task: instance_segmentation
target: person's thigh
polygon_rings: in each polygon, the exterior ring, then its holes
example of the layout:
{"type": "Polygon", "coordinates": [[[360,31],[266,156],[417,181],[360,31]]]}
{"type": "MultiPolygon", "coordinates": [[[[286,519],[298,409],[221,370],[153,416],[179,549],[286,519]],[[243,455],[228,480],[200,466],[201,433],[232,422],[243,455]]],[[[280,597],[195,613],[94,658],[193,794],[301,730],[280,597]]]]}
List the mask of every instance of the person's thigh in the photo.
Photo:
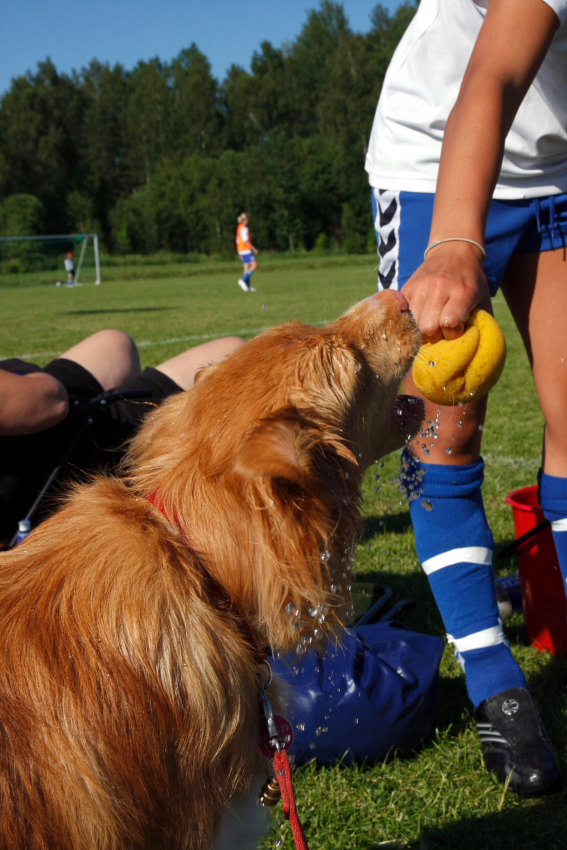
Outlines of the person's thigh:
{"type": "Polygon", "coordinates": [[[246,341],[239,337],[226,337],[213,340],[186,351],[157,366],[157,370],[168,376],[173,381],[183,390],[189,390],[194,385],[196,372],[205,366],[221,361],[244,345],[246,341]]]}
{"type": "Polygon", "coordinates": [[[90,336],[68,350],[61,356],[66,359],[74,361],[91,373],[105,390],[113,389],[140,373],[140,362],[138,353],[135,343],[129,335],[119,330],[107,329],[98,332],[90,336]]]}
{"type": "Polygon", "coordinates": [[[544,471],[552,475],[567,477],[567,430],[565,426],[567,408],[567,249],[560,248],[538,254],[522,254],[514,256],[502,285],[502,289],[521,335],[532,367],[537,392],[545,421],[545,454],[544,471]]]}

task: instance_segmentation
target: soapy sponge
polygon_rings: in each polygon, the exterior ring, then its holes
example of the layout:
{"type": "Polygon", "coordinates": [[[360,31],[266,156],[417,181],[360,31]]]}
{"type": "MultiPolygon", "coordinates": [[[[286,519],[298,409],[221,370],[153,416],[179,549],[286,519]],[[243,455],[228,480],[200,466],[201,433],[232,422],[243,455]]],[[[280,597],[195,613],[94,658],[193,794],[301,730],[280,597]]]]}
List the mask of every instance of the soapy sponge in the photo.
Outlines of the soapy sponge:
{"type": "Polygon", "coordinates": [[[414,362],[412,374],[416,385],[426,398],[440,405],[455,405],[460,402],[467,403],[481,398],[496,384],[502,372],[506,356],[506,344],[504,334],[495,319],[484,310],[476,309],[465,324],[465,330],[462,336],[456,339],[423,344],[414,362]]]}

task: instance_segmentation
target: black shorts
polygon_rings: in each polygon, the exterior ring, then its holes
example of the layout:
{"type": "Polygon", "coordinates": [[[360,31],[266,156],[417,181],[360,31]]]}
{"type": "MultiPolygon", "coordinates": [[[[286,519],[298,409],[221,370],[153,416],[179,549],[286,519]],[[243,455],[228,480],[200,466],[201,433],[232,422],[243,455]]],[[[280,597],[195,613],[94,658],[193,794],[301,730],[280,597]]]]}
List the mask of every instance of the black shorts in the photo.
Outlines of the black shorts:
{"type": "MultiPolygon", "coordinates": [[[[41,505],[36,521],[44,519],[56,506],[65,484],[72,480],[78,480],[97,471],[113,471],[123,456],[127,443],[133,436],[147,413],[166,398],[182,390],[171,378],[154,368],[148,367],[136,378],[118,387],[116,391],[145,390],[149,395],[141,399],[120,399],[91,414],[92,423],[81,430],[86,417],[71,413],[62,423],[37,434],[14,437],[0,437],[0,541],[10,540],[17,528],[18,521],[25,517],[52,471],[61,463],[73,442],[78,440],[57,481],[41,505]]],[[[69,394],[71,409],[100,395],[104,391],[96,378],[82,366],[70,360],[58,358],[42,369],[62,382],[69,394]]],[[[21,373],[37,371],[39,367],[14,359],[0,362],[0,369],[21,373]]]]}

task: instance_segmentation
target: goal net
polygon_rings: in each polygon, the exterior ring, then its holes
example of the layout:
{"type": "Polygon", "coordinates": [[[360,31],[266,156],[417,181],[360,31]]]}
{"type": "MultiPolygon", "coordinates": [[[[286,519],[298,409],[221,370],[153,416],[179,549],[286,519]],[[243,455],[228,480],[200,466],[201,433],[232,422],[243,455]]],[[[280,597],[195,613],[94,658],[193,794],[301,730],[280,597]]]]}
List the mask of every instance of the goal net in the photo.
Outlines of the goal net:
{"type": "Polygon", "coordinates": [[[100,285],[101,281],[100,259],[98,235],[91,233],[84,234],[68,234],[41,236],[0,236],[0,274],[4,275],[34,272],[53,272],[53,282],[57,285],[66,285],[68,281],[68,272],[65,260],[71,259],[74,269],[74,285],[100,285]]]}

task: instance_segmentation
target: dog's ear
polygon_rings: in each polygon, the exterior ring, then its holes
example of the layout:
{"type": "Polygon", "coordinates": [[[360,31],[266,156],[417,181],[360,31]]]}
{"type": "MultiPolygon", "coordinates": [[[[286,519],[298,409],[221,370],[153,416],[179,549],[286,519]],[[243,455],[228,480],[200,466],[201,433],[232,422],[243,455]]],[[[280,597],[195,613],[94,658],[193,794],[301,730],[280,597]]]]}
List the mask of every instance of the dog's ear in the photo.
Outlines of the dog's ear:
{"type": "Polygon", "coordinates": [[[299,483],[303,481],[308,471],[310,460],[310,450],[314,441],[298,422],[288,418],[263,420],[247,435],[234,462],[234,470],[247,479],[267,476],[283,478],[299,483]]]}
{"type": "Polygon", "coordinates": [[[323,434],[318,428],[299,421],[287,415],[261,420],[246,437],[234,462],[234,470],[247,479],[263,477],[283,478],[302,485],[310,475],[316,450],[322,447],[356,466],[358,462],[349,448],[341,441],[323,434]]]}

